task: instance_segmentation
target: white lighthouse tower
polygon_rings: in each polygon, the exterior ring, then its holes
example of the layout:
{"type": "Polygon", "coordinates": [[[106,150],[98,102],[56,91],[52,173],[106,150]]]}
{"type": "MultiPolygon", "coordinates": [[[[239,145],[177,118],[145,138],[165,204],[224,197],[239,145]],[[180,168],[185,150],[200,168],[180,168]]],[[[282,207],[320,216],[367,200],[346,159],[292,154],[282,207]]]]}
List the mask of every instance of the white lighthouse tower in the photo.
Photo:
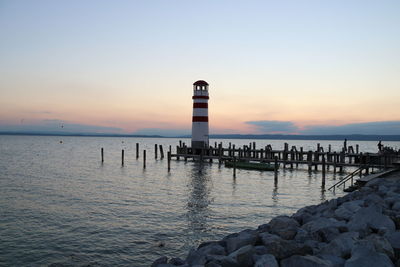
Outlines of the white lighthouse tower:
{"type": "Polygon", "coordinates": [[[208,112],[208,103],[209,97],[208,88],[209,84],[203,80],[197,80],[193,85],[193,106],[192,129],[192,145],[193,153],[198,154],[204,149],[207,149],[209,145],[209,135],[208,112]]]}

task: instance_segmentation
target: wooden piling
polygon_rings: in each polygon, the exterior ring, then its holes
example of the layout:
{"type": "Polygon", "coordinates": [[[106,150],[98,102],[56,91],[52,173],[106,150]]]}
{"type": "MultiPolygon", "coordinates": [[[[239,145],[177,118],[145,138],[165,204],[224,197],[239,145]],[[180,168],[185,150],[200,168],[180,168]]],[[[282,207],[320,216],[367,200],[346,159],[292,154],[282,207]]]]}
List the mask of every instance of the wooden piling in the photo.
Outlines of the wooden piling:
{"type": "Polygon", "coordinates": [[[103,164],[104,160],[104,148],[101,148],[101,161],[103,164]]]}
{"type": "Polygon", "coordinates": [[[122,149],[121,162],[123,167],[124,163],[124,149],[122,149]]]}
{"type": "Polygon", "coordinates": [[[146,166],[146,150],[143,150],[143,167],[145,170],[146,166]]]}
{"type": "Polygon", "coordinates": [[[158,157],[158,146],[156,143],[154,147],[155,155],[155,159],[159,158],[158,157]]]}
{"type": "Polygon", "coordinates": [[[139,157],[139,143],[136,143],[136,159],[140,158],[139,157]]]}
{"type": "Polygon", "coordinates": [[[160,154],[160,158],[163,159],[164,158],[164,154],[163,147],[162,145],[159,145],[160,154]]]}
{"type": "Polygon", "coordinates": [[[233,157],[233,177],[236,178],[236,157],[233,157]]]}
{"type": "Polygon", "coordinates": [[[274,176],[275,184],[278,180],[278,169],[279,167],[278,162],[278,158],[276,155],[274,158],[274,176]]]}
{"type": "Polygon", "coordinates": [[[169,150],[167,154],[168,168],[168,172],[170,172],[170,167],[171,157],[171,153],[169,150]]]}
{"type": "Polygon", "coordinates": [[[322,188],[325,189],[325,185],[326,173],[326,164],[325,157],[323,154],[322,159],[322,188]]]}
{"type": "Polygon", "coordinates": [[[179,140],[179,147],[182,147],[182,140],[179,140]]]}

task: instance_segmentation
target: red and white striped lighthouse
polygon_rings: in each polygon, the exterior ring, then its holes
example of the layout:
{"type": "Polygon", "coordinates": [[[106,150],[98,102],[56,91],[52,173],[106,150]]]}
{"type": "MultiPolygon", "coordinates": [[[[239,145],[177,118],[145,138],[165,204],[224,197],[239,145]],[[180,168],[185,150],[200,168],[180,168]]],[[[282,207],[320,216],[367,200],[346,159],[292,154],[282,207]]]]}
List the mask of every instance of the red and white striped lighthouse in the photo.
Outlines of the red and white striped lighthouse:
{"type": "Polygon", "coordinates": [[[192,129],[192,145],[193,151],[198,152],[209,147],[209,135],[208,112],[208,103],[209,97],[208,88],[209,84],[203,80],[197,80],[193,85],[193,106],[192,129]]]}

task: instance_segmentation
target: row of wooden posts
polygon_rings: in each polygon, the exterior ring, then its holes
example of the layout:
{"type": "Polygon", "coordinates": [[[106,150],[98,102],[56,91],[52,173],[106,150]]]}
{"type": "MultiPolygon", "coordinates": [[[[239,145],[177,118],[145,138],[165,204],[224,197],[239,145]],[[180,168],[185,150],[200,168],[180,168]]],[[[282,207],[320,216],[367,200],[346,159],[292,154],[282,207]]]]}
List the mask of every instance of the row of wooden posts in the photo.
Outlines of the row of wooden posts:
{"type": "MultiPolygon", "coordinates": [[[[159,158],[158,157],[158,149],[160,152],[160,159],[164,159],[164,150],[162,145],[159,145],[155,144],[154,149],[155,155],[155,159],[159,158]]],[[[169,151],[167,152],[168,166],[168,171],[170,171],[171,151],[171,146],[169,146],[169,151]]],[[[122,149],[121,154],[121,165],[124,166],[125,160],[125,151],[126,150],[122,149]]],[[[146,166],[146,150],[143,150],[143,167],[145,170],[146,166]]],[[[138,159],[140,155],[139,148],[139,143],[136,143],[136,159],[138,159]]],[[[104,163],[104,148],[101,148],[101,162],[104,163]]]]}

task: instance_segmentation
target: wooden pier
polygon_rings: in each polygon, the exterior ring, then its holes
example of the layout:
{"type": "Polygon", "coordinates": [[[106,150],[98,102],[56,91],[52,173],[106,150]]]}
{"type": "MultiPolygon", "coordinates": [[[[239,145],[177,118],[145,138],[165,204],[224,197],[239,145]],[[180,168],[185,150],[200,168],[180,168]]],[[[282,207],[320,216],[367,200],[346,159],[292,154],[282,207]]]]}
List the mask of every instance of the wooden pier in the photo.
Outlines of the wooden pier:
{"type": "Polygon", "coordinates": [[[304,151],[303,147],[299,147],[293,146],[289,148],[289,144],[285,143],[282,150],[274,150],[270,144],[262,148],[257,148],[255,142],[240,147],[236,147],[230,143],[228,147],[223,147],[221,143],[215,145],[203,150],[201,155],[194,154],[191,148],[187,147],[185,143],[179,142],[175,154],[171,154],[171,158],[179,160],[182,158],[186,161],[189,159],[198,160],[200,159],[212,161],[216,159],[219,163],[236,160],[277,164],[283,168],[297,168],[301,165],[306,165],[309,171],[316,170],[320,170],[324,172],[331,169],[334,173],[339,172],[343,172],[345,167],[361,168],[367,174],[374,169],[385,169],[395,167],[400,160],[400,152],[388,153],[384,151],[377,153],[364,153],[359,151],[359,145],[354,146],[343,147],[341,151],[332,151],[331,146],[324,148],[318,144],[315,150],[304,151]]]}

